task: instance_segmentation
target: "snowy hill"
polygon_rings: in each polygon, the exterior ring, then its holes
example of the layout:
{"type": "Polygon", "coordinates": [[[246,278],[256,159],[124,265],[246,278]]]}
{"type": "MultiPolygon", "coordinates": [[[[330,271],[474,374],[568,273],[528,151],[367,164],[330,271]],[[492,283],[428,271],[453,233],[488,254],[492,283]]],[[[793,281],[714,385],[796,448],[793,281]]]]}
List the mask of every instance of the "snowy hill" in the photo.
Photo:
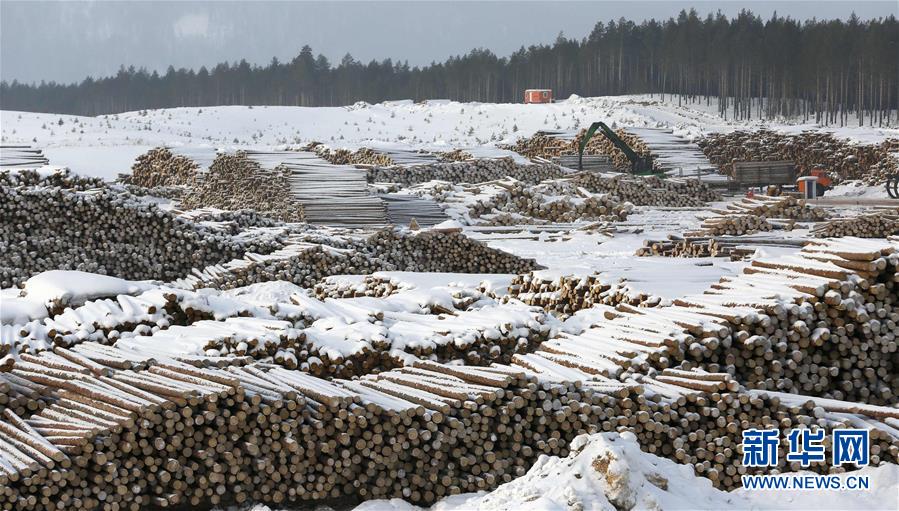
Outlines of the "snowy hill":
{"type": "MultiPolygon", "coordinates": [[[[152,147],[162,145],[231,148],[272,148],[318,141],[337,147],[355,148],[359,146],[439,149],[482,147],[491,148],[543,130],[574,130],[600,119],[613,126],[672,128],[677,135],[695,140],[705,133],[769,124],[754,120],[734,122],[718,116],[716,101],[679,105],[676,98],[642,95],[587,98],[576,97],[550,104],[486,104],[433,100],[422,103],[395,101],[372,105],[361,103],[345,107],[254,107],[240,106],[162,109],[96,117],[86,117],[6,111],[0,112],[3,144],[30,144],[44,149],[52,164],[67,166],[80,173],[111,178],[129,168],[135,157],[152,147]]],[[[855,128],[834,128],[838,135],[868,142],[899,135],[899,129],[855,128]]],[[[814,125],[783,122],[768,125],[788,131],[811,129],[814,125]]]]}

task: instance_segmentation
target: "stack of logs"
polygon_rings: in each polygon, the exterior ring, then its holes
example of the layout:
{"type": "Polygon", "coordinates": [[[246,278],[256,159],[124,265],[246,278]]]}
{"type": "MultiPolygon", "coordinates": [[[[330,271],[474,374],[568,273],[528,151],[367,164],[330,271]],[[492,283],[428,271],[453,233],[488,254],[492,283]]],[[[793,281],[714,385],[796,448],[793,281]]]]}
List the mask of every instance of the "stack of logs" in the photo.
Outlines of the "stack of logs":
{"type": "Polygon", "coordinates": [[[199,165],[188,157],[173,154],[170,149],[163,147],[157,147],[139,156],[132,167],[132,173],[123,181],[129,184],[147,188],[193,185],[197,178],[199,165]]]}
{"type": "Polygon", "coordinates": [[[752,198],[745,197],[737,201],[728,203],[724,210],[716,210],[720,214],[748,214],[770,218],[790,219],[800,221],[820,221],[826,219],[830,216],[825,209],[808,205],[805,200],[790,196],[777,196],[757,195],[752,198]]]}
{"type": "Polygon", "coordinates": [[[519,300],[529,305],[538,306],[562,318],[569,316],[580,310],[592,308],[595,304],[612,305],[625,304],[642,307],[655,307],[661,302],[660,298],[631,288],[622,282],[609,282],[598,274],[585,275],[545,276],[538,273],[531,272],[526,274],[517,275],[511,282],[506,294],[501,297],[505,300],[512,299],[519,300]]]}
{"type": "MultiPolygon", "coordinates": [[[[549,159],[566,154],[577,154],[580,142],[586,134],[586,130],[580,130],[574,138],[568,139],[550,135],[540,132],[529,138],[520,139],[509,149],[517,152],[530,159],[549,159]]],[[[630,172],[631,164],[626,155],[604,136],[596,135],[591,138],[583,153],[589,155],[606,155],[610,157],[613,165],[622,172],[630,172]]],[[[617,129],[616,134],[636,152],[642,156],[648,155],[650,151],[644,142],[638,137],[622,129],[617,129]]]]}
{"type": "Polygon", "coordinates": [[[207,287],[227,289],[276,280],[291,282],[302,287],[312,288],[326,277],[333,275],[362,275],[382,271],[479,273],[522,273],[539,268],[533,259],[526,259],[489,247],[458,232],[430,231],[411,232],[383,229],[367,237],[342,243],[335,239],[319,240],[314,244],[301,242],[294,246],[289,244],[282,250],[274,252],[264,257],[250,257],[219,265],[209,266],[175,282],[175,286],[192,289],[207,287]]]}
{"type": "Polygon", "coordinates": [[[369,148],[361,148],[355,151],[351,151],[346,149],[332,149],[322,144],[314,143],[304,149],[314,151],[322,159],[336,165],[367,165],[390,166],[396,164],[388,155],[381,153],[369,148]]]}
{"type": "Polygon", "coordinates": [[[303,222],[303,206],[292,197],[289,179],[290,171],[279,167],[271,170],[265,169],[241,151],[233,155],[225,154],[218,155],[206,173],[202,182],[193,187],[182,199],[181,205],[186,208],[214,207],[229,210],[252,209],[261,214],[280,220],[290,222],[303,222]]]}
{"type": "Polygon", "coordinates": [[[470,160],[475,158],[471,154],[463,150],[459,149],[454,149],[449,151],[439,151],[434,153],[440,161],[445,162],[453,162],[470,160]]]}
{"type": "MultiPolygon", "coordinates": [[[[422,361],[401,369],[353,381],[329,381],[263,364],[223,370],[204,369],[169,361],[150,362],[144,371],[119,370],[67,351],[47,364],[21,362],[12,373],[52,392],[52,405],[25,417],[6,412],[0,425],[2,481],[0,507],[7,509],[118,509],[260,503],[277,505],[350,496],[363,499],[400,498],[426,506],[443,496],[490,489],[523,474],[540,454],[567,456],[569,442],[580,432],[632,430],[646,450],[687,464],[723,489],[738,487],[740,474],[759,472],[741,465],[738,439],[743,429],[803,425],[833,430],[864,420],[871,431],[871,465],[896,459],[899,448],[883,418],[896,418],[899,413],[888,407],[858,407],[848,410],[787,395],[741,391],[729,374],[671,370],[625,383],[599,378],[588,381],[553,381],[523,366],[461,367],[422,361]]],[[[834,468],[815,464],[810,469],[826,473],[834,468]]],[[[781,454],[778,469],[790,468],[781,454]]]]}
{"type": "Polygon", "coordinates": [[[762,231],[769,231],[773,229],[773,225],[763,216],[758,216],[750,214],[730,214],[714,216],[702,221],[700,234],[707,236],[718,236],[725,235],[736,236],[755,233],[762,231]]]}
{"type": "Polygon", "coordinates": [[[861,180],[868,185],[883,185],[889,176],[899,172],[899,159],[894,155],[899,149],[899,139],[890,139],[876,145],[856,144],[836,138],[831,133],[816,131],[805,131],[797,135],[789,135],[766,130],[711,134],[698,142],[707,157],[725,173],[733,177],[733,163],[737,161],[769,161],[792,160],[802,176],[817,167],[823,168],[836,183],[846,180],[861,180]]]}
{"type": "Polygon", "coordinates": [[[496,196],[476,202],[468,207],[470,219],[478,219],[478,225],[513,225],[537,223],[567,223],[579,221],[624,221],[632,209],[630,203],[622,203],[615,197],[604,194],[593,194],[566,180],[547,181],[535,186],[528,186],[523,183],[512,180],[499,180],[481,185],[495,185],[505,190],[496,196]]]}
{"type": "Polygon", "coordinates": [[[238,241],[226,234],[213,232],[142,200],[101,183],[95,189],[85,189],[85,182],[78,177],[68,181],[57,176],[35,182],[31,180],[12,180],[0,174],[3,180],[0,190],[0,287],[15,286],[36,273],[54,269],[70,269],[107,274],[134,280],[154,279],[167,280],[184,276],[194,267],[217,263],[242,256],[247,250],[264,253],[276,248],[277,244],[238,241]]]}
{"type": "Polygon", "coordinates": [[[579,173],[571,178],[575,183],[593,193],[607,193],[638,206],[679,207],[702,207],[708,202],[721,200],[720,194],[712,189],[706,184],[697,180],[681,179],[666,179],[655,176],[607,175],[600,175],[593,173],[579,173]]]}
{"type": "Polygon", "coordinates": [[[669,238],[664,240],[645,240],[643,246],[637,249],[635,255],[642,257],[652,256],[675,257],[697,258],[710,257],[717,257],[720,255],[729,255],[729,251],[723,250],[718,241],[713,238],[706,237],[686,238],[675,236],[669,236],[669,238]]]}
{"type": "Polygon", "coordinates": [[[867,238],[885,238],[889,236],[899,234],[899,213],[894,208],[886,211],[864,214],[852,217],[833,219],[816,225],[812,230],[812,236],[828,238],[850,237],[867,238]]]}
{"type": "MultiPolygon", "coordinates": [[[[897,404],[896,337],[899,332],[899,296],[896,292],[899,261],[896,241],[852,239],[816,240],[794,255],[754,259],[741,276],[725,277],[705,293],[675,298],[671,307],[639,308],[620,305],[616,311],[608,311],[606,322],[594,321],[592,344],[596,349],[616,331],[647,331],[637,336],[639,343],[604,343],[612,354],[649,361],[659,370],[680,365],[728,372],[747,387],[883,405],[897,404]]],[[[590,362],[582,356],[579,363],[586,367],[590,362]]]]}
{"type": "Polygon", "coordinates": [[[529,184],[536,184],[543,180],[564,177],[566,173],[557,166],[549,164],[518,164],[511,157],[491,159],[477,159],[445,163],[439,163],[422,165],[385,167],[377,166],[368,169],[368,181],[380,183],[397,183],[405,185],[412,185],[437,180],[455,183],[478,183],[510,177],[529,184]]]}
{"type": "Polygon", "coordinates": [[[687,237],[736,236],[771,230],[776,228],[790,230],[794,228],[796,221],[819,221],[829,216],[825,209],[809,206],[804,200],[789,196],[771,196],[762,195],[752,198],[746,198],[730,203],[723,209],[714,209],[715,216],[705,218],[701,225],[701,230],[686,234],[687,237]]]}

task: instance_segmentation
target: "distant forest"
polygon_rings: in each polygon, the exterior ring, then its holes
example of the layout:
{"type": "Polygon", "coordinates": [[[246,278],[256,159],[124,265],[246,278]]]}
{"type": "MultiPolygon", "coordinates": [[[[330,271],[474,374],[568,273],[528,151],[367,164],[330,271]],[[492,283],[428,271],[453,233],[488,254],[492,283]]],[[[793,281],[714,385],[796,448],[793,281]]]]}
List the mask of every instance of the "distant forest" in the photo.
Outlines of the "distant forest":
{"type": "Polygon", "coordinates": [[[899,96],[899,27],[895,16],[867,21],[857,19],[801,22],[775,15],[766,21],[746,10],[732,19],[720,14],[699,18],[695,11],[683,12],[674,20],[635,22],[624,20],[597,23],[589,36],[579,41],[559,35],[554,44],[523,47],[509,57],[499,57],[484,49],[474,49],[467,54],[418,68],[391,59],[361,63],[348,54],[336,65],[306,46],[289,63],[273,59],[267,66],[255,66],[243,61],[195,70],[169,68],[165,75],[124,66],[114,77],[88,78],[78,84],[1,82],[0,109],[91,115],[170,107],[195,107],[219,105],[279,105],[324,106],[347,105],[359,101],[374,103],[386,100],[444,98],[461,101],[520,102],[526,88],[551,88],[558,99],[573,94],[588,96],[647,93],[674,95],[681,101],[706,101],[717,96],[720,112],[730,118],[796,116],[826,124],[897,124],[899,96]]]}

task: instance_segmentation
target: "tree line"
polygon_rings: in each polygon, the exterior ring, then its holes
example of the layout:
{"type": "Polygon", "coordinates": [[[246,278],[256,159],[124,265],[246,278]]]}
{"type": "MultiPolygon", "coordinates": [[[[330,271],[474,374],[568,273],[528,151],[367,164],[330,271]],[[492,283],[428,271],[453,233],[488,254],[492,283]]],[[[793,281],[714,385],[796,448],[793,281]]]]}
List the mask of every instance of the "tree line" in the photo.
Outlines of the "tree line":
{"type": "Polygon", "coordinates": [[[732,19],[720,13],[701,18],[693,10],[664,21],[649,20],[638,24],[624,19],[596,24],[590,35],[580,40],[559,36],[553,44],[525,46],[505,58],[482,48],[421,67],[390,59],[361,63],[348,54],[336,66],[306,45],[290,63],[273,58],[267,66],[252,65],[244,60],[197,69],[169,69],[163,74],[123,66],[116,75],[97,79],[89,77],[77,84],[0,82],[0,109],[91,115],[157,108],[247,105],[336,106],[362,101],[373,103],[387,100],[443,98],[461,101],[520,102],[526,88],[552,88],[556,97],[614,95],[647,93],[674,96],[682,102],[716,101],[721,114],[735,119],[799,117],[825,124],[852,124],[893,125],[899,122],[899,65],[899,26],[895,16],[862,21],[854,15],[847,20],[810,20],[803,22],[774,14],[768,21],[745,10],[732,19]]]}

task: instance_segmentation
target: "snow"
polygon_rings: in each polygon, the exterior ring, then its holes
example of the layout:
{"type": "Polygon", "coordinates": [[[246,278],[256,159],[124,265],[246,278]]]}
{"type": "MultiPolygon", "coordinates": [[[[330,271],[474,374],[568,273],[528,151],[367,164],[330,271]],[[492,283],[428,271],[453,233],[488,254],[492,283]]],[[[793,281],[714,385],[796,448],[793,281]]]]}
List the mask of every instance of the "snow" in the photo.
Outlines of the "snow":
{"type": "Polygon", "coordinates": [[[630,95],[586,98],[576,97],[550,104],[502,104],[462,103],[444,100],[421,103],[394,101],[371,105],[362,102],[346,107],[315,107],[235,106],[162,109],[92,117],[5,111],[0,112],[2,143],[28,144],[44,149],[52,164],[67,166],[82,174],[112,178],[120,172],[127,172],[134,157],[150,147],[163,145],[190,150],[252,148],[261,150],[302,145],[311,141],[320,141],[332,147],[448,150],[454,148],[466,150],[477,156],[502,156],[508,153],[497,147],[542,130],[576,130],[600,119],[613,127],[668,128],[676,135],[693,141],[710,132],[763,127],[794,133],[809,129],[825,129],[839,137],[868,143],[899,136],[899,129],[851,126],[843,127],[821,127],[797,121],[734,121],[718,116],[717,101],[683,104],[669,96],[630,95]]]}
{"type": "Polygon", "coordinates": [[[102,297],[109,297],[124,294],[132,295],[153,288],[151,284],[144,282],[127,281],[119,278],[79,271],[59,270],[53,270],[44,272],[28,279],[24,286],[24,296],[30,301],[49,306],[57,304],[66,305],[82,304],[86,301],[102,297]]]}
{"type": "Polygon", "coordinates": [[[21,297],[12,296],[10,293],[4,293],[0,298],[0,324],[23,324],[33,320],[42,319],[48,316],[48,311],[45,305],[37,301],[21,297]]]}

